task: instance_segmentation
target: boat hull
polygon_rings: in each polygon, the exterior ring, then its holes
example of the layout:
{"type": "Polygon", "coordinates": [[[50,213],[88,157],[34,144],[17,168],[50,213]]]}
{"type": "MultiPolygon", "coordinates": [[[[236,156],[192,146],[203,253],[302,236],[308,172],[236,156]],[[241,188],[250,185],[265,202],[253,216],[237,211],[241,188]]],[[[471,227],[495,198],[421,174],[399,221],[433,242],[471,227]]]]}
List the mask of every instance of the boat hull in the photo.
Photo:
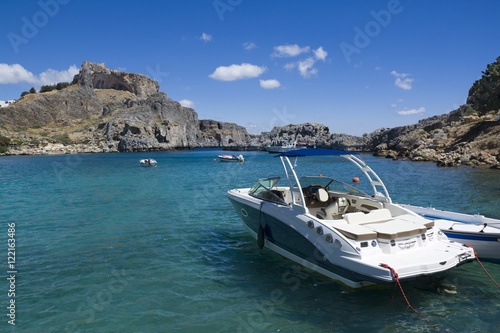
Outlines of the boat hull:
{"type": "Polygon", "coordinates": [[[473,248],[481,260],[496,263],[500,263],[500,233],[492,235],[477,233],[455,231],[443,230],[446,235],[452,240],[454,240],[457,242],[462,243],[473,248]]]}
{"type": "MultiPolygon", "coordinates": [[[[421,258],[422,252],[409,251],[403,259],[397,259],[398,256],[377,254],[371,258],[362,257],[356,245],[351,243],[344,237],[305,212],[297,212],[297,206],[294,210],[290,206],[276,204],[258,199],[244,194],[245,190],[228,191],[228,197],[244,225],[260,247],[261,245],[283,256],[351,288],[358,288],[375,284],[391,284],[396,280],[389,269],[380,266],[384,263],[397,268],[397,272],[401,280],[412,280],[425,276],[442,274],[464,262],[470,261],[471,257],[459,258],[444,251],[438,252],[436,247],[430,246],[427,250],[427,257],[431,256],[435,257],[432,263],[427,259],[421,258]],[[325,241],[327,236],[331,237],[329,242],[325,241]]],[[[369,252],[373,250],[369,248],[363,251],[369,252]]]]}
{"type": "Polygon", "coordinates": [[[259,242],[259,228],[263,228],[265,241],[264,243],[265,247],[308,268],[313,270],[353,288],[357,288],[374,284],[389,283],[393,283],[391,275],[387,274],[385,281],[379,279],[375,279],[371,276],[354,272],[325,260],[325,254],[320,251],[310,240],[302,235],[294,228],[286,224],[272,216],[260,211],[259,206],[251,205],[230,197],[230,200],[241,219],[244,225],[253,238],[259,242]]]}
{"type": "Polygon", "coordinates": [[[471,215],[440,210],[429,207],[430,208],[408,205],[401,205],[419,214],[434,221],[437,227],[443,231],[450,239],[462,244],[472,247],[475,251],[480,260],[497,263],[500,263],[500,220],[489,218],[479,215],[471,215]]]}

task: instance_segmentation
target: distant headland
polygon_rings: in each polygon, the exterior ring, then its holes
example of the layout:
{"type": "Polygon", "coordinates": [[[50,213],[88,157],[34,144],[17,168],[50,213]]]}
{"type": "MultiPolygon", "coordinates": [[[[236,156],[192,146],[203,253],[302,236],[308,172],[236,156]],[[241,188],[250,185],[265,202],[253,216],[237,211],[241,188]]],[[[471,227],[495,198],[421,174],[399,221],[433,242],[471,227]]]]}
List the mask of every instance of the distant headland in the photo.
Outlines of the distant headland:
{"type": "Polygon", "coordinates": [[[309,146],[368,152],[395,159],[404,158],[416,161],[434,161],[442,166],[473,165],[500,168],[500,57],[493,63],[488,65],[481,79],[476,81],[470,89],[466,104],[449,113],[424,119],[413,125],[379,129],[361,137],[344,134],[330,133],[328,126],[313,123],[293,124],[274,128],[270,131],[259,134],[249,134],[245,128],[236,124],[211,120],[200,120],[195,110],[183,106],[160,91],[158,82],[140,74],[122,72],[106,68],[104,64],[83,62],[80,70],[71,83],[59,83],[53,86],[44,86],[38,93],[34,89],[22,93],[20,99],[12,101],[0,108],[0,155],[24,155],[109,152],[154,151],[216,147],[229,150],[260,150],[269,145],[283,145],[295,142],[301,142],[309,146]]]}

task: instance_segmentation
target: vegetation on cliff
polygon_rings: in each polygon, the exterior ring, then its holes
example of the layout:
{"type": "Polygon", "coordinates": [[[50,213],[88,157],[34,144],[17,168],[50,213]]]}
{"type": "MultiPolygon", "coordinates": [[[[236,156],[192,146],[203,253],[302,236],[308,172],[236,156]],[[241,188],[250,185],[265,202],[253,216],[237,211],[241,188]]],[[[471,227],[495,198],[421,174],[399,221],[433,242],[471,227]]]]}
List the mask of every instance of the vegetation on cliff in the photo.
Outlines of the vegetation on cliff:
{"type": "Polygon", "coordinates": [[[467,99],[467,104],[468,104],[481,115],[483,115],[493,110],[500,110],[500,55],[495,62],[488,64],[486,70],[482,72],[482,77],[473,84],[469,91],[469,95],[467,99]]]}

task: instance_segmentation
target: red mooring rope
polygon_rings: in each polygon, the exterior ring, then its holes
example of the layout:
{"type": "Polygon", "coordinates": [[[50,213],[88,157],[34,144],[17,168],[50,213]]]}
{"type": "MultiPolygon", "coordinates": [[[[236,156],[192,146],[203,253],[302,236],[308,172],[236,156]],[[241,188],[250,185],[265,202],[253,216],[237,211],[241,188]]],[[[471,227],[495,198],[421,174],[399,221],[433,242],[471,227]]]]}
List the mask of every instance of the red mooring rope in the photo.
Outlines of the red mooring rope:
{"type": "Polygon", "coordinates": [[[466,246],[473,249],[475,257],[475,258],[486,274],[499,289],[500,287],[500,286],[497,282],[486,269],[483,265],[481,261],[480,261],[476,252],[471,246],[467,245],[464,246],[466,246]]]}
{"type": "Polygon", "coordinates": [[[420,312],[413,307],[410,303],[403,289],[398,277],[398,273],[395,270],[395,269],[386,264],[381,263],[383,264],[380,264],[381,267],[386,268],[390,270],[407,304],[407,306],[411,309],[422,318],[430,325],[432,326],[433,325],[427,317],[426,317],[420,312]]]}
{"type": "MultiPolygon", "coordinates": [[[[432,326],[433,325],[427,317],[426,317],[420,312],[413,307],[410,303],[403,289],[398,277],[398,273],[395,270],[395,269],[386,264],[381,263],[380,266],[384,268],[386,268],[390,270],[406,302],[408,307],[411,309],[422,318],[430,325],[432,326]]],[[[486,274],[493,282],[498,288],[500,288],[500,284],[496,281],[486,269],[483,265],[481,261],[479,259],[477,254],[475,250],[474,251],[475,258],[486,274]]],[[[471,246],[465,245],[466,246],[472,248],[471,246]]]]}

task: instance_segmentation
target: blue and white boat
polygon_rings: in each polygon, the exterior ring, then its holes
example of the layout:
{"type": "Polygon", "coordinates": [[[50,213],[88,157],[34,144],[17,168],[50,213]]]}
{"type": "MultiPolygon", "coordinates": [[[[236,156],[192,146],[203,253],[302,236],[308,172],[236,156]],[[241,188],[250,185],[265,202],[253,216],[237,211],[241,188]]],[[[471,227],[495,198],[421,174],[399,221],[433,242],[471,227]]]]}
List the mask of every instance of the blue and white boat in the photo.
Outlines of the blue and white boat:
{"type": "MultiPolygon", "coordinates": [[[[450,240],[433,222],[399,205],[393,203],[384,184],[375,172],[358,157],[345,151],[322,149],[300,149],[277,154],[284,168],[286,184],[279,185],[280,177],[262,178],[251,187],[228,190],[227,195],[247,230],[257,241],[259,248],[267,248],[310,269],[353,288],[357,288],[377,284],[391,284],[398,280],[410,280],[428,276],[441,275],[460,265],[471,261],[475,258],[473,249],[450,240]],[[355,164],[369,181],[373,194],[369,195],[354,187],[325,175],[333,165],[324,161],[343,161],[338,155],[355,164]],[[321,174],[297,177],[298,160],[308,156],[319,163],[312,165],[317,169],[321,166],[321,174]]],[[[335,163],[343,168],[346,163],[335,163]]]]}
{"type": "Polygon", "coordinates": [[[441,229],[451,240],[468,245],[474,248],[480,260],[498,263],[500,263],[500,220],[487,217],[480,215],[473,215],[436,209],[432,207],[423,207],[404,204],[400,205],[424,217],[433,221],[437,227],[441,229]]]}

